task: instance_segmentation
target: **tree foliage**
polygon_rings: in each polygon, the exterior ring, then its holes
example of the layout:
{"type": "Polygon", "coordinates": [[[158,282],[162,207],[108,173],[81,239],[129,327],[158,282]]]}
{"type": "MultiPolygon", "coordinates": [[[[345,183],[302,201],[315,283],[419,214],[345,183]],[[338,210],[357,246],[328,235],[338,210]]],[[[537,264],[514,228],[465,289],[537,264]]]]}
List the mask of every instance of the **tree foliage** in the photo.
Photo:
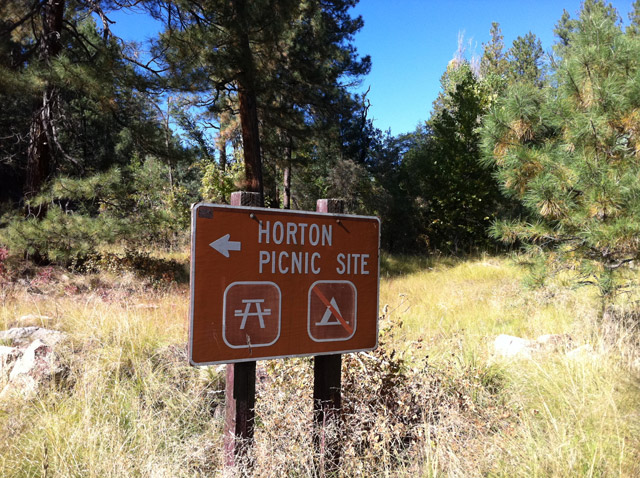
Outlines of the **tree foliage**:
{"type": "Polygon", "coordinates": [[[30,2],[9,1],[3,5],[5,15],[0,30],[0,51],[4,52],[0,65],[0,93],[3,103],[11,107],[1,117],[7,127],[0,141],[0,158],[22,181],[23,186],[13,198],[37,196],[47,179],[61,172],[80,175],[107,168],[115,162],[125,163],[134,151],[162,151],[155,142],[160,134],[148,101],[135,90],[138,79],[122,57],[118,43],[105,32],[101,33],[90,13],[95,9],[94,2],[51,0],[34,0],[30,2]]]}
{"type": "Polygon", "coordinates": [[[534,251],[552,251],[548,258],[557,265],[567,265],[581,272],[581,281],[598,284],[604,298],[611,298],[618,290],[612,274],[640,256],[638,211],[640,207],[640,140],[638,127],[640,106],[640,42],[632,35],[623,32],[615,10],[599,1],[586,1],[577,20],[563,19],[572,27],[564,30],[553,85],[542,90],[530,84],[516,84],[508,89],[506,97],[496,104],[486,119],[482,131],[485,162],[497,168],[499,179],[506,193],[522,202],[531,215],[532,221],[514,221],[495,224],[494,233],[505,241],[522,240],[534,251]]]}
{"type": "Polygon", "coordinates": [[[362,19],[349,14],[356,0],[294,2],[290,0],[178,1],[9,0],[0,5],[0,98],[2,102],[0,148],[0,213],[17,206],[27,211],[26,221],[15,211],[3,218],[3,240],[34,258],[67,262],[104,243],[125,240],[131,245],[143,242],[142,237],[164,245],[176,238],[177,230],[187,228],[188,203],[203,199],[227,202],[231,191],[243,188],[260,191],[266,183],[269,205],[279,205],[283,175],[286,171],[288,203],[295,194],[300,205],[315,202],[314,193],[356,197],[353,208],[362,208],[371,178],[364,166],[372,129],[364,99],[348,91],[370,67],[369,57],[360,57],[352,44],[353,36],[362,26],[362,19]],[[165,28],[153,43],[149,59],[135,51],[136,47],[114,37],[109,29],[111,12],[120,9],[145,12],[164,22],[165,28]],[[314,170],[323,176],[313,178],[316,190],[297,180],[293,189],[290,181],[294,165],[302,178],[314,170]],[[178,124],[181,138],[171,130],[178,124]]]}
{"type": "Polygon", "coordinates": [[[616,292],[612,273],[636,258],[636,187],[638,147],[638,1],[634,2],[626,30],[613,8],[597,0],[586,0],[578,19],[565,12],[556,27],[557,43],[548,62],[538,38],[531,31],[506,46],[499,23],[492,22],[481,59],[468,59],[461,47],[441,77],[441,90],[428,119],[411,133],[396,137],[376,129],[369,115],[369,95],[352,91],[372,65],[369,57],[359,55],[352,41],[364,22],[349,13],[358,0],[147,0],[31,0],[0,3],[0,178],[0,212],[14,210],[2,218],[2,237],[16,250],[68,264],[111,242],[174,244],[188,225],[188,204],[201,199],[225,203],[234,189],[263,191],[266,206],[314,210],[318,197],[343,197],[351,213],[376,214],[382,218],[382,244],[387,249],[456,253],[496,247],[497,236],[513,244],[525,243],[537,251],[548,250],[583,273],[583,280],[600,283],[604,296],[616,292]],[[111,12],[123,8],[152,15],[164,25],[146,56],[109,31],[111,12]]]}
{"type": "Polygon", "coordinates": [[[480,64],[480,77],[485,85],[490,96],[489,101],[494,101],[497,97],[503,91],[507,81],[507,72],[509,67],[509,63],[504,48],[504,42],[502,32],[500,26],[497,22],[493,22],[490,31],[490,41],[483,45],[483,53],[480,64]]]}
{"type": "Polygon", "coordinates": [[[502,200],[498,186],[490,171],[479,163],[479,137],[477,129],[490,97],[488,88],[475,74],[468,62],[452,61],[443,78],[443,87],[437,107],[426,125],[413,134],[413,140],[403,154],[400,166],[401,172],[398,179],[406,184],[400,189],[404,196],[405,206],[419,222],[414,220],[409,223],[416,234],[414,246],[451,253],[468,252],[491,245],[486,230],[500,212],[502,200]]]}
{"type": "Polygon", "coordinates": [[[545,83],[545,76],[544,53],[540,39],[534,34],[530,32],[523,37],[519,36],[514,41],[506,56],[508,62],[507,75],[509,83],[520,82],[526,82],[538,87],[542,87],[545,83]]]}
{"type": "MultiPolygon", "coordinates": [[[[242,136],[246,186],[249,190],[262,192],[265,184],[277,182],[278,167],[290,167],[295,148],[300,147],[324,122],[319,118],[334,115],[346,94],[346,87],[355,79],[368,71],[370,63],[368,57],[360,59],[351,43],[353,36],[362,26],[362,19],[350,17],[348,10],[357,2],[350,0],[317,1],[265,0],[251,2],[235,1],[162,2],[158,14],[168,25],[157,47],[170,74],[168,78],[171,87],[178,91],[198,92],[196,105],[207,108],[214,119],[227,111],[239,116],[242,136]],[[271,163],[263,166],[263,156],[271,163]]],[[[272,202],[278,202],[277,184],[271,186],[272,202]]]]}
{"type": "Polygon", "coordinates": [[[168,166],[151,157],[145,161],[136,160],[124,167],[114,167],[106,171],[83,178],[60,176],[50,182],[43,192],[28,201],[32,209],[46,209],[46,214],[41,217],[5,217],[6,226],[2,232],[3,242],[13,250],[23,250],[29,255],[39,254],[48,260],[67,265],[80,264],[104,245],[123,243],[129,248],[143,248],[149,244],[168,247],[175,242],[175,237],[188,227],[189,219],[187,204],[189,200],[188,191],[183,187],[170,188],[167,180],[168,166]]]}
{"type": "MultiPolygon", "coordinates": [[[[0,138],[0,168],[8,173],[1,175],[0,199],[6,210],[17,204],[25,209],[27,218],[22,225],[20,215],[14,215],[5,238],[17,252],[21,250],[39,259],[56,260],[64,255],[59,249],[66,244],[69,254],[78,249],[76,243],[87,242],[89,249],[100,237],[109,242],[118,229],[107,226],[98,232],[95,217],[100,211],[91,210],[92,197],[65,197],[63,191],[58,191],[56,198],[42,199],[56,189],[60,176],[85,183],[85,189],[106,178],[100,174],[111,169],[131,170],[139,157],[148,166],[148,159],[154,158],[162,163],[168,184],[174,177],[190,175],[185,168],[177,165],[189,156],[168,128],[157,120],[157,109],[148,92],[148,81],[136,72],[131,62],[125,57],[122,44],[110,34],[104,9],[110,2],[50,0],[11,1],[1,4],[2,20],[0,24],[0,100],[8,106],[0,115],[3,134],[0,138]],[[102,30],[98,26],[92,12],[102,16],[102,30]]],[[[121,214],[128,214],[129,203],[120,201],[121,214]]],[[[183,195],[180,187],[170,187],[174,197],[183,195]]],[[[185,207],[190,199],[183,198],[185,207]]],[[[155,174],[150,169],[145,174],[155,174]]]]}

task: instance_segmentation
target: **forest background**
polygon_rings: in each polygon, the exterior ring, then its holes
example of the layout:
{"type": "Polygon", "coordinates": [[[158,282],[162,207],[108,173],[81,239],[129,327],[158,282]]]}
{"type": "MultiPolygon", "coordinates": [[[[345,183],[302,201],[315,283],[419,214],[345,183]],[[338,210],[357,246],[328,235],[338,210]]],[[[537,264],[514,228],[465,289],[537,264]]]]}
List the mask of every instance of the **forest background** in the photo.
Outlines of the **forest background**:
{"type": "MultiPolygon", "coordinates": [[[[223,472],[224,367],[189,367],[187,353],[189,208],[196,201],[228,202],[232,190],[260,192],[266,207],[313,210],[318,197],[344,198],[350,213],[375,214],[382,219],[379,348],[343,357],[343,420],[341,474],[349,476],[639,476],[640,275],[640,0],[622,17],[609,3],[591,0],[557,19],[554,48],[546,53],[535,33],[525,33],[506,44],[499,24],[486,25],[490,36],[477,57],[461,46],[441,75],[440,92],[428,119],[411,132],[395,136],[374,127],[370,94],[359,85],[373,66],[353,45],[364,21],[352,13],[356,0],[103,0],[11,0],[0,2],[0,348],[4,352],[0,376],[0,476],[209,476],[223,472]],[[10,336],[24,330],[67,338],[45,347],[49,374],[26,391],[20,365],[26,345],[10,336]],[[111,17],[130,9],[163,25],[147,52],[111,33],[111,17]]],[[[261,362],[257,374],[255,476],[317,476],[311,429],[312,358],[261,362]]]]}
{"type": "Polygon", "coordinates": [[[358,54],[353,38],[363,26],[363,18],[350,15],[356,0],[227,2],[41,0],[3,3],[0,27],[0,125],[0,202],[2,241],[11,253],[79,269],[96,262],[105,246],[116,244],[131,252],[144,246],[175,248],[186,244],[190,204],[199,201],[228,202],[231,191],[243,189],[262,193],[265,206],[312,210],[318,197],[345,198],[350,213],[378,215],[382,220],[381,243],[386,251],[458,254],[525,246],[539,279],[557,264],[579,271],[579,281],[597,284],[606,298],[627,285],[613,279],[614,273],[634,260],[638,252],[637,235],[638,77],[640,2],[635,1],[625,21],[610,4],[587,0],[574,18],[566,10],[554,29],[557,41],[552,51],[544,52],[539,38],[530,31],[505,46],[499,23],[493,23],[480,57],[468,58],[463,41],[442,75],[440,92],[429,118],[411,133],[394,136],[374,128],[367,92],[354,92],[371,67],[371,57],[358,54]],[[128,10],[153,17],[163,27],[143,55],[137,46],[111,34],[109,14],[128,10]]]}

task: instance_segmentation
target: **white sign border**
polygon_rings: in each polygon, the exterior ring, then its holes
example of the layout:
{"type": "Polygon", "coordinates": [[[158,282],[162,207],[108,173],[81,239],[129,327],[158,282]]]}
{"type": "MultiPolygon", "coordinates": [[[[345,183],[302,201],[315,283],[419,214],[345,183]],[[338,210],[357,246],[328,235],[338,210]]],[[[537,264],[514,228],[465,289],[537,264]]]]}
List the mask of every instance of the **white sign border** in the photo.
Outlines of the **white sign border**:
{"type": "Polygon", "coordinates": [[[379,218],[375,216],[352,215],[344,214],[324,213],[313,211],[286,210],[282,209],[226,205],[202,202],[191,205],[191,246],[190,269],[190,295],[189,318],[188,357],[189,363],[193,366],[204,366],[248,362],[260,360],[270,360],[288,358],[331,355],[362,352],[375,350],[378,346],[379,338],[379,311],[380,289],[380,239],[381,223],[379,218]],[[378,270],[376,293],[376,310],[378,311],[376,319],[376,341],[374,347],[355,349],[351,349],[323,352],[316,352],[288,355],[279,355],[255,358],[249,358],[204,362],[194,362],[192,354],[194,337],[193,336],[194,306],[194,282],[196,271],[195,258],[196,219],[199,207],[208,207],[239,210],[258,213],[262,212],[282,214],[318,216],[349,220],[354,218],[359,219],[376,220],[378,224],[378,270]]]}

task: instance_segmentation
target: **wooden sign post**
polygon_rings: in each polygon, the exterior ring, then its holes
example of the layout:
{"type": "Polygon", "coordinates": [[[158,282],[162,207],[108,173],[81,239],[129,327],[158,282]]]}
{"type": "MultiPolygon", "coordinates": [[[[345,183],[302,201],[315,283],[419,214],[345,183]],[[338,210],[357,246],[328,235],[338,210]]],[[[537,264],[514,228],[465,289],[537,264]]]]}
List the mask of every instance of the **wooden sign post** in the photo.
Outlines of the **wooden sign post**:
{"type": "MultiPolygon", "coordinates": [[[[332,434],[339,432],[341,419],[341,372],[342,358],[340,354],[314,356],[314,390],[313,394],[314,414],[314,431],[313,440],[316,457],[316,468],[330,473],[339,467],[340,453],[339,443],[331,436],[327,439],[326,430],[331,429],[332,434]]],[[[344,210],[344,202],[340,200],[330,199],[317,200],[316,211],[322,213],[342,214],[344,210]]]]}
{"type": "MultiPolygon", "coordinates": [[[[225,397],[225,423],[223,440],[225,455],[225,465],[231,467],[238,462],[246,461],[248,451],[252,445],[254,436],[255,408],[255,395],[256,361],[251,361],[226,365],[225,397]]],[[[232,192],[231,197],[231,206],[239,206],[260,207],[260,193],[250,192],[232,192]]]]}
{"type": "Polygon", "coordinates": [[[189,360],[194,365],[229,364],[227,371],[227,429],[225,433],[227,463],[231,464],[253,438],[253,411],[255,404],[255,360],[311,355],[315,356],[314,402],[316,423],[323,424],[340,405],[340,354],[373,349],[377,346],[377,329],[379,282],[379,240],[380,222],[376,217],[341,215],[337,203],[321,200],[316,213],[263,208],[247,206],[247,193],[234,193],[231,206],[200,203],[192,208],[191,289],[189,343],[189,360]]]}

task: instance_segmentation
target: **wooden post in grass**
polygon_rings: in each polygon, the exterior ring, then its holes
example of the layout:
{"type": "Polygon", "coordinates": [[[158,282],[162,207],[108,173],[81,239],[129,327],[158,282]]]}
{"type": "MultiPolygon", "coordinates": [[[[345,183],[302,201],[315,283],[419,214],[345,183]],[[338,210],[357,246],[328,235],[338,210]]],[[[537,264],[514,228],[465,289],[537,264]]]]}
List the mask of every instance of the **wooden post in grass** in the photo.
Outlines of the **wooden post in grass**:
{"type": "MultiPolygon", "coordinates": [[[[247,461],[248,452],[252,445],[254,434],[256,361],[250,361],[226,365],[226,383],[225,396],[226,400],[224,440],[225,456],[225,462],[227,466],[241,465],[247,461]]],[[[231,206],[237,206],[260,207],[260,193],[250,192],[233,192],[231,196],[231,206]]]]}
{"type": "MultiPolygon", "coordinates": [[[[323,476],[327,473],[332,473],[338,470],[340,458],[340,445],[338,437],[340,424],[341,406],[341,354],[319,355],[314,357],[314,392],[313,396],[314,416],[314,432],[313,439],[315,451],[317,457],[316,464],[319,476],[323,476]],[[328,436],[326,430],[330,431],[328,436]]],[[[317,201],[316,212],[340,214],[344,214],[344,201],[337,199],[321,199],[317,201]]]]}

